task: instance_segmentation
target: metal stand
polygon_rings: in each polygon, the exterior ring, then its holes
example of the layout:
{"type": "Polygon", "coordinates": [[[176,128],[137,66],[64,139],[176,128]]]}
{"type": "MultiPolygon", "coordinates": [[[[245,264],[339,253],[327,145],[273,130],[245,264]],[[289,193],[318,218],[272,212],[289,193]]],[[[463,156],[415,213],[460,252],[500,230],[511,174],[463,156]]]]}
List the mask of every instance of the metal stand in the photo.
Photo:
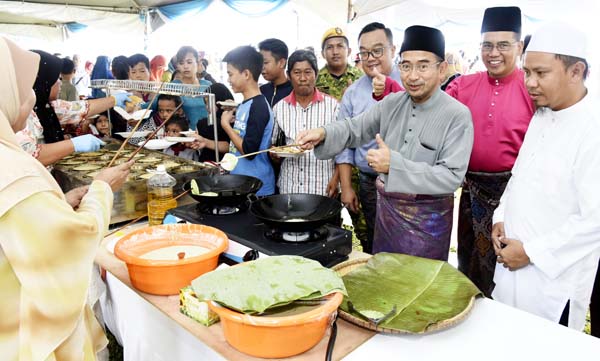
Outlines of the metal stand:
{"type": "Polygon", "coordinates": [[[179,83],[166,83],[145,81],[100,79],[91,81],[91,88],[104,89],[108,95],[111,90],[124,90],[133,92],[166,94],[179,96],[196,97],[204,97],[208,113],[208,125],[212,125],[214,133],[215,156],[216,161],[219,161],[218,138],[218,132],[216,118],[216,110],[215,95],[207,91],[211,86],[185,84],[179,83]]]}

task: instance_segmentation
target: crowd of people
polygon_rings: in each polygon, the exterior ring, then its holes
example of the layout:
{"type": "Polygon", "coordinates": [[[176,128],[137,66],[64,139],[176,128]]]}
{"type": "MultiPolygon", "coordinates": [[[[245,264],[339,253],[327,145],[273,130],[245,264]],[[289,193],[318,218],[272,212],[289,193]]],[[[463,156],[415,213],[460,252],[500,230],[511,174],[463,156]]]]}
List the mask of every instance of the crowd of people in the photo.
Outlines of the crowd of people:
{"type": "Polygon", "coordinates": [[[74,152],[95,151],[118,132],[132,131],[137,122],[124,120],[113,107],[151,107],[154,115],[140,122],[138,129],[153,131],[165,124],[161,135],[175,136],[192,129],[194,141],[172,145],[165,153],[202,162],[218,162],[214,150],[239,156],[269,149],[274,145],[298,145],[309,152],[301,157],[281,158],[266,152],[241,158],[231,173],[257,177],[264,183],[256,195],[266,196],[278,193],[308,193],[338,198],[354,215],[363,252],[394,252],[447,261],[453,224],[454,194],[462,186],[458,219],[458,268],[488,297],[581,331],[591,298],[592,332],[600,337],[600,286],[596,275],[600,256],[600,193],[595,185],[600,175],[600,121],[584,83],[588,73],[585,35],[569,25],[554,22],[543,26],[524,44],[519,7],[486,8],[481,25],[480,57],[487,71],[461,75],[460,55],[446,51],[445,37],[439,29],[416,25],[406,29],[400,49],[395,48],[392,30],[379,22],[368,24],[360,31],[354,54],[349,39],[341,28],[328,29],[322,37],[320,51],[327,64],[319,69],[314,48],[290,51],[283,41],[273,38],[260,41],[257,47],[240,46],[225,54],[229,87],[218,82],[206,71],[208,64],[193,47],[183,46],[171,60],[139,54],[110,58],[102,56],[82,67],[78,56],[64,60],[43,51],[26,51],[1,37],[4,96],[0,104],[0,155],[10,171],[0,174],[0,277],[5,296],[4,317],[0,319],[0,353],[10,359],[70,359],[76,354],[92,358],[107,343],[86,301],[95,250],[108,226],[113,193],[123,184],[132,162],[101,171],[90,186],[63,194],[46,167],[74,152]],[[236,92],[244,98],[240,104],[209,109],[204,98],[159,94],[154,103],[152,94],[115,92],[107,97],[101,89],[88,89],[91,79],[124,79],[188,84],[214,94],[217,102],[231,100],[236,92]],[[32,214],[44,214],[44,224],[27,222],[32,214]],[[213,110],[217,121],[217,140],[208,116],[213,110]],[[261,75],[268,83],[259,85],[261,75]]]}
{"type": "MultiPolygon", "coordinates": [[[[462,184],[458,236],[458,266],[487,296],[576,329],[583,329],[591,297],[592,332],[598,335],[598,286],[592,295],[600,254],[600,197],[593,184],[600,171],[598,152],[600,124],[584,82],[588,73],[585,35],[569,25],[554,23],[541,27],[531,38],[525,54],[521,31],[521,13],[519,7],[496,7],[485,10],[481,30],[481,58],[488,71],[456,77],[441,90],[441,82],[449,78],[443,34],[436,29],[416,25],[406,29],[400,52],[400,86],[391,74],[383,78],[375,71],[370,78],[369,90],[355,103],[364,102],[372,92],[372,101],[368,109],[315,129],[301,131],[295,141],[312,150],[319,159],[339,158],[346,149],[363,150],[362,167],[375,171],[376,212],[373,252],[397,252],[435,259],[447,260],[452,226],[453,192],[462,184]],[[522,70],[518,65],[523,54],[522,70]]],[[[380,40],[364,36],[367,25],[358,40],[364,70],[378,67],[377,61],[395,50],[385,30],[380,31],[380,40]]],[[[343,95],[342,106],[358,88],[359,80],[343,95]]]]}

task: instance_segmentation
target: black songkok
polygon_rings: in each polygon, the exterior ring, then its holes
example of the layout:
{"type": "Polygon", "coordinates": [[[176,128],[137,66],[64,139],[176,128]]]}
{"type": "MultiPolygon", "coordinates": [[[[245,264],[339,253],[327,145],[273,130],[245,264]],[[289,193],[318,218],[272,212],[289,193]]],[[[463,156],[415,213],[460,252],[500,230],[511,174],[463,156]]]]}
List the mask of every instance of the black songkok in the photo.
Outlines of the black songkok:
{"type": "Polygon", "coordinates": [[[437,29],[423,26],[415,25],[406,29],[404,33],[404,39],[401,48],[400,53],[407,51],[426,51],[434,53],[442,59],[445,59],[445,40],[441,31],[437,29]]]}
{"type": "Polygon", "coordinates": [[[521,12],[519,7],[492,7],[485,10],[480,33],[502,31],[508,31],[517,33],[521,33],[521,12]]]}

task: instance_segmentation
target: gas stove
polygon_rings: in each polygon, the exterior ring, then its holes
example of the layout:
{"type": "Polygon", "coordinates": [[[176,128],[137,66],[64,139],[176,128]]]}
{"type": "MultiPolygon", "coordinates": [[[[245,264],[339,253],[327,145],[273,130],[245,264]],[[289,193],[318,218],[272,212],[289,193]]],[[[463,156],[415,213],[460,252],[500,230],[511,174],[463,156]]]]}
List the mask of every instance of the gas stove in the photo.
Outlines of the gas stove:
{"type": "Polygon", "coordinates": [[[228,235],[229,239],[238,244],[231,244],[226,254],[240,263],[243,254],[248,251],[255,250],[260,254],[268,256],[281,255],[297,255],[316,260],[326,267],[331,267],[347,259],[352,250],[352,235],[350,231],[328,224],[305,233],[288,233],[275,230],[261,222],[244,207],[240,208],[237,213],[223,215],[211,214],[200,209],[198,204],[191,204],[169,210],[167,213],[179,220],[191,223],[202,224],[220,229],[228,235]]]}

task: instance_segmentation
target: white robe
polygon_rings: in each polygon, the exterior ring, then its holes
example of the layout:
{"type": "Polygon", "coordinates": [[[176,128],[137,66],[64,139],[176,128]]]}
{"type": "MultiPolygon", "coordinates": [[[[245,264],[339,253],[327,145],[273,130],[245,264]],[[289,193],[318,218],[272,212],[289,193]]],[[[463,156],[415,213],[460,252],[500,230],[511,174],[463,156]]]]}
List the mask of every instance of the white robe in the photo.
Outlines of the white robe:
{"type": "Polygon", "coordinates": [[[492,295],[494,299],[553,321],[558,322],[566,304],[570,299],[569,327],[579,330],[583,329],[600,254],[600,119],[589,95],[574,105],[561,111],[552,111],[547,108],[538,110],[532,120],[512,172],[512,176],[495,212],[493,222],[504,222],[506,237],[520,240],[531,261],[529,265],[515,271],[511,271],[497,263],[494,278],[496,286],[492,295]]]}

